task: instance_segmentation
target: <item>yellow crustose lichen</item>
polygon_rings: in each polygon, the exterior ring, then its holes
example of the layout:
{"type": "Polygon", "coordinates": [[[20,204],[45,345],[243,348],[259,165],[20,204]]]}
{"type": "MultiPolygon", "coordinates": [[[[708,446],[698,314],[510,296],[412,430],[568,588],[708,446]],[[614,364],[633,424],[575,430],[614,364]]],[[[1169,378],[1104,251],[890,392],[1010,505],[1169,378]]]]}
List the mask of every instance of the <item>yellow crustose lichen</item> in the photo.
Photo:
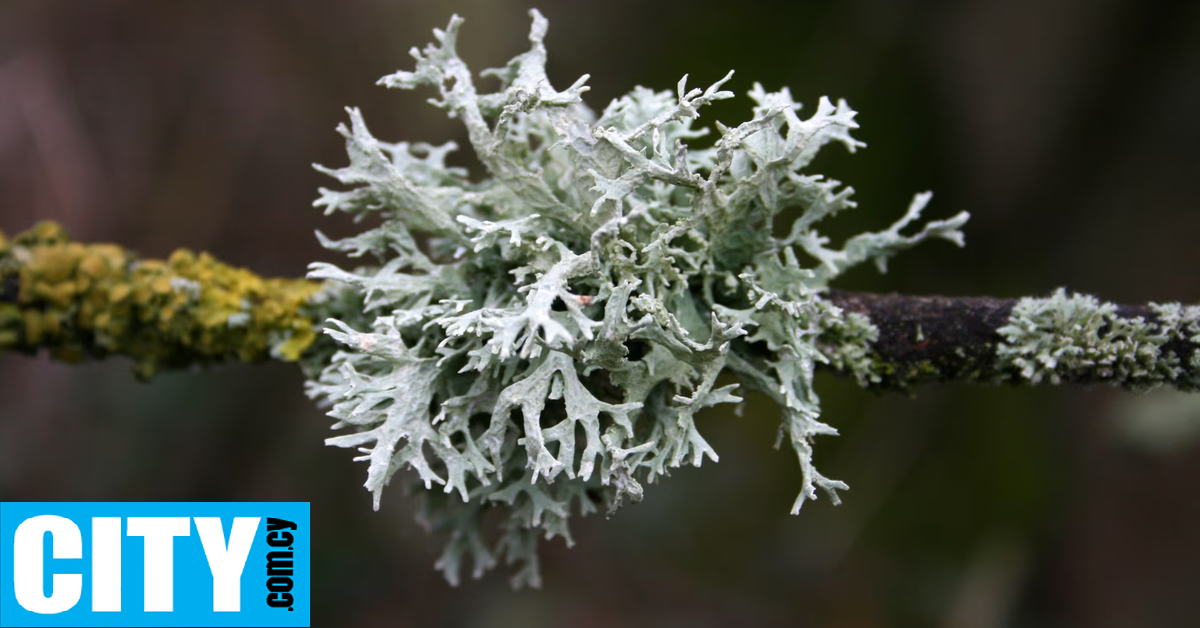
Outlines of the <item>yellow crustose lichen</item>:
{"type": "Polygon", "coordinates": [[[301,280],[262,278],[249,271],[220,263],[207,254],[178,249],[167,260],[139,260],[131,253],[113,244],[87,245],[71,241],[59,224],[43,222],[10,240],[0,235],[0,348],[31,352],[46,346],[56,358],[72,361],[115,354],[133,357],[139,377],[149,377],[159,368],[235,360],[251,362],[273,357],[294,362],[315,338],[312,318],[304,306],[319,284],[301,280]]]}

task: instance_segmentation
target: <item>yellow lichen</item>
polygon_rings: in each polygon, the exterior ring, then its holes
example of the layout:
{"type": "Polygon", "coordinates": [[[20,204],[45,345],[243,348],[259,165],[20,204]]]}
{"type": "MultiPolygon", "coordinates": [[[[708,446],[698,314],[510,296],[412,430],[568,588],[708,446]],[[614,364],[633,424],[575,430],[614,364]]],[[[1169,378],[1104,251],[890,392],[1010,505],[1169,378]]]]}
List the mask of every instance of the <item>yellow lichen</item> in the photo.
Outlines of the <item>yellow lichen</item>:
{"type": "Polygon", "coordinates": [[[317,337],[305,304],[321,286],[304,280],[262,278],[251,271],[226,265],[203,253],[178,250],[166,260],[140,260],[119,246],[108,244],[88,245],[72,242],[56,223],[43,222],[9,240],[0,232],[0,348],[31,352],[46,346],[56,358],[73,360],[117,354],[133,357],[139,375],[148,377],[160,368],[234,360],[251,362],[273,358],[295,362],[317,337]]]}

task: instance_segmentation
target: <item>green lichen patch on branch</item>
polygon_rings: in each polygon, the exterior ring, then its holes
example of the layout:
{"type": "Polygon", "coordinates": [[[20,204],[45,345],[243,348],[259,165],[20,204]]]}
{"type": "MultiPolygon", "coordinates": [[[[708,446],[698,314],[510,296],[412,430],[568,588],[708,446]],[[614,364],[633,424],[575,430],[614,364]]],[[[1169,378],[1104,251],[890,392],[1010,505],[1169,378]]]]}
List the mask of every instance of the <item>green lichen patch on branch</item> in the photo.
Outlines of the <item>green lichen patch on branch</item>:
{"type": "Polygon", "coordinates": [[[0,349],[31,353],[46,348],[58,359],[73,361],[119,354],[133,358],[137,375],[147,378],[159,369],[231,361],[254,362],[272,358],[295,362],[317,337],[306,304],[320,285],[303,280],[264,279],[247,270],[222,264],[208,255],[178,249],[167,260],[140,260],[118,245],[73,243],[58,224],[43,222],[9,240],[0,233],[0,349]]]}
{"type": "MultiPolygon", "coordinates": [[[[828,367],[841,374],[853,377],[860,386],[871,387],[881,385],[894,369],[883,361],[874,346],[879,338],[880,330],[867,316],[856,312],[846,312],[840,315],[828,317],[817,342],[817,347],[825,359],[828,367]]],[[[836,307],[822,301],[828,307],[836,307]]]]}
{"type": "Polygon", "coordinates": [[[1010,321],[997,331],[1004,340],[997,349],[997,370],[1030,383],[1073,381],[1104,381],[1137,390],[1168,384],[1183,390],[1197,390],[1200,383],[1200,355],[1195,346],[1200,340],[1200,307],[1171,304],[1149,306],[1153,316],[1122,316],[1117,305],[1100,301],[1089,295],[1071,294],[1061,288],[1048,298],[1022,298],[1013,308],[1010,321]]]}
{"type": "Polygon", "coordinates": [[[864,145],[852,137],[856,114],[845,102],[822,99],[806,118],[786,88],[772,93],[756,83],[747,91],[750,120],[729,127],[718,123],[709,149],[688,145],[710,131],[695,124],[705,105],[734,96],[727,76],[706,88],[688,88],[686,77],[670,92],[638,87],[597,112],[583,103],[586,76],[560,92],[545,76],[547,21],[534,10],[528,51],[484,75],[498,80],[498,90],[483,93],[456,48],[463,20],[455,16],[425,49],[411,51],[417,67],[382,78],[385,87],[433,90],[432,104],[464,124],[470,144],[487,175],[474,179],[445,161],[455,144],[391,143],[374,138],[357,109],[338,130],[346,139],[348,166],[319,169],[341,182],[341,190],[322,189],[316,205],[379,225],[355,237],[322,243],[356,258],[353,268],[314,263],[309,276],[363,306],[336,312],[331,334],[341,351],[305,361],[309,394],[327,406],[342,433],[327,444],[358,449],[368,465],[366,486],[376,503],[392,479],[427,488],[423,519],[450,539],[439,566],[453,583],[469,561],[476,577],[500,561],[516,565],[515,584],[538,585],[537,536],[569,538],[570,516],[639,501],[649,485],[678,468],[719,459],[699,429],[704,408],[741,403],[739,388],[761,391],[781,408],[780,438],[798,458],[800,490],[791,512],[823,492],[835,503],[843,483],[823,476],[813,464],[813,441],[837,431],[822,420],[812,374],[826,362],[871,386],[879,382],[878,358],[869,346],[878,332],[864,316],[846,312],[825,298],[829,283],[851,267],[870,262],[883,270],[891,256],[927,240],[942,239],[961,245],[966,213],[917,225],[931,195],[920,193],[892,226],[835,243],[821,233],[825,219],[855,206],[852,189],[807,170],[820,148],[838,143],[852,152],[864,145]],[[772,227],[784,211],[796,218],[777,234],[772,227]],[[738,385],[717,386],[721,373],[736,375],[738,385]]]}

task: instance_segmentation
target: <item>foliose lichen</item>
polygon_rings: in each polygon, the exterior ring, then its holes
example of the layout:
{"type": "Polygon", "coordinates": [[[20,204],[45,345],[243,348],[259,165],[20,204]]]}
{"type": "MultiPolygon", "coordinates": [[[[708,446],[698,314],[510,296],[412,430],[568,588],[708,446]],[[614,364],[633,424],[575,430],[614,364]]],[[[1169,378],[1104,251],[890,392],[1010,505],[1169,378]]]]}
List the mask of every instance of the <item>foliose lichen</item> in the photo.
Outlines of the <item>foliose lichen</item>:
{"type": "Polygon", "coordinates": [[[817,364],[831,359],[866,382],[877,376],[865,347],[877,332],[863,316],[848,316],[821,297],[829,282],[853,266],[872,260],[882,271],[892,254],[937,237],[961,245],[966,212],[901,233],[918,220],[931,195],[918,194],[901,219],[885,231],[859,234],[836,247],[816,229],[821,220],[854,206],[851,188],[805,170],[822,146],[836,142],[852,152],[864,145],[852,137],[855,113],[846,103],[821,99],[812,115],[803,119],[787,88],[773,93],[754,83],[752,119],[731,127],[716,123],[716,141],[696,147],[708,130],[694,126],[701,107],[735,95],[723,88],[731,74],[704,89],[688,88],[686,75],[671,92],[637,88],[596,113],[583,103],[586,76],[559,92],[545,76],[547,20],[532,10],[531,48],[502,67],[481,73],[500,82],[496,92],[481,93],[455,49],[462,21],[457,15],[424,51],[412,50],[417,68],[384,77],[380,84],[400,89],[434,88],[433,104],[461,121],[486,176],[476,179],[445,161],[456,144],[386,143],[373,137],[356,108],[340,128],[351,160],[344,168],[319,168],[343,184],[343,190],[322,190],[315,204],[327,211],[377,217],[378,225],[359,235],[322,244],[364,261],[354,269],[314,263],[308,277],[326,281],[331,298],[362,302],[362,310],[343,312],[328,330],[341,350],[309,363],[308,393],[326,404],[337,429],[352,430],[326,442],[362,451],[375,504],[396,473],[427,487],[423,520],[450,538],[438,566],[455,584],[468,556],[476,578],[501,559],[516,566],[514,585],[538,585],[537,536],[569,538],[568,517],[641,499],[648,484],[677,468],[719,458],[697,428],[697,414],[707,407],[739,402],[738,387],[764,392],[782,408],[781,438],[794,450],[800,464],[800,489],[792,513],[822,490],[836,503],[844,483],[827,478],[812,465],[812,439],[837,430],[822,422],[812,375],[817,364]],[[722,372],[734,373],[741,384],[716,385],[722,372]],[[773,230],[780,213],[791,220],[786,231],[773,230]]]}
{"type": "Polygon", "coordinates": [[[1169,343],[1200,343],[1200,307],[1171,304],[1150,304],[1157,320],[1147,320],[1144,316],[1124,317],[1119,315],[1117,305],[1100,301],[1093,296],[1068,293],[1062,287],[1047,298],[1022,298],[1014,307],[1008,324],[997,330],[1003,341],[997,348],[997,372],[1013,373],[1032,384],[1047,382],[1054,384],[1078,378],[1107,381],[1134,390],[1143,390],[1165,384],[1184,390],[1200,390],[1195,374],[1200,364],[1200,352],[1194,351],[1184,358],[1191,363],[1183,364],[1177,352],[1166,350],[1169,343]]]}

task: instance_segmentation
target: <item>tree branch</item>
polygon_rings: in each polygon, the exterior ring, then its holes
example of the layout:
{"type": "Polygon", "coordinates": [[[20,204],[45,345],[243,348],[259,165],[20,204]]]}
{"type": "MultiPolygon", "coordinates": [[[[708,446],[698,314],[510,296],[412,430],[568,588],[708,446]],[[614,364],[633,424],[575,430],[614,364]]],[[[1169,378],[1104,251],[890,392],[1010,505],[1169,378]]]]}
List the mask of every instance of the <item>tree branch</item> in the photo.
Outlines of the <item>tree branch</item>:
{"type": "MultiPolygon", "coordinates": [[[[1062,291],[1046,299],[1004,299],[988,297],[954,297],[859,293],[831,290],[825,297],[846,312],[866,316],[880,331],[870,347],[874,359],[873,374],[879,380],[866,383],[888,389],[905,389],[918,384],[951,381],[1033,383],[1115,384],[1138,389],[1164,384],[1195,391],[1200,374],[1198,309],[1176,306],[1103,304],[1084,296],[1067,297],[1062,291]],[[1039,341],[1039,346],[1018,345],[1033,339],[1039,341]]],[[[841,374],[856,375],[844,368],[841,374]]]]}
{"type": "MultiPolygon", "coordinates": [[[[42,223],[8,241],[0,232],[0,349],[33,353],[46,347],[54,358],[73,361],[117,354],[133,357],[138,375],[146,378],[162,367],[182,367],[228,361],[295,360],[313,344],[321,316],[308,301],[321,285],[303,280],[264,279],[247,270],[226,266],[207,255],[178,250],[167,260],[140,260],[119,246],[74,244],[54,223],[42,223]]],[[[904,389],[935,382],[1117,384],[1134,390],[1165,384],[1186,390],[1200,390],[1200,308],[1175,305],[1115,305],[1061,292],[1042,300],[873,294],[831,290],[822,297],[878,333],[869,339],[826,333],[818,344],[830,360],[826,368],[875,389],[904,389]]]]}

